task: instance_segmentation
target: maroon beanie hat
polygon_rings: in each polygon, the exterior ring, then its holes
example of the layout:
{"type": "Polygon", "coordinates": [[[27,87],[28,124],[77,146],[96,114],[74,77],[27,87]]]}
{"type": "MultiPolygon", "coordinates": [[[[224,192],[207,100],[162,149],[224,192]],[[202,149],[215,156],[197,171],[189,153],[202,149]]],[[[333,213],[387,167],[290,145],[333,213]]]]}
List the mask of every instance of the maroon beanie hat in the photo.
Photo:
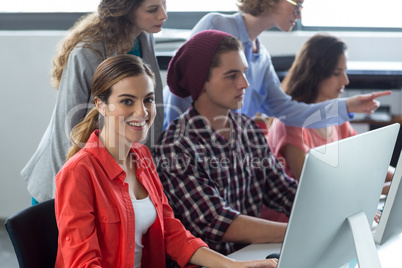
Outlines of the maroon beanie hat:
{"type": "Polygon", "coordinates": [[[198,33],[192,37],[185,43],[181,46],[175,55],[171,60],[167,72],[167,84],[173,94],[183,98],[187,97],[191,95],[193,100],[196,100],[200,94],[208,77],[210,66],[214,55],[222,40],[226,37],[231,36],[227,33],[215,30],[206,30],[198,33]]]}

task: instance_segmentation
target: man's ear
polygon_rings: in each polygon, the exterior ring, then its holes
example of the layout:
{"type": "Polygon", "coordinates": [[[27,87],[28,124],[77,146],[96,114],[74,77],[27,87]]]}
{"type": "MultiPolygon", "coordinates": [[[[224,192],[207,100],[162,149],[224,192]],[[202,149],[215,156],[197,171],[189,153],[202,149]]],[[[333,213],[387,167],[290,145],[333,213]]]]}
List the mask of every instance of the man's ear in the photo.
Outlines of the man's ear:
{"type": "Polygon", "coordinates": [[[106,106],[106,105],[100,98],[96,97],[94,100],[94,102],[99,113],[103,116],[105,116],[106,106]]]}
{"type": "Polygon", "coordinates": [[[209,87],[209,83],[207,80],[204,84],[202,89],[200,93],[199,94],[199,95],[206,94],[207,90],[208,85],[209,87]]]}

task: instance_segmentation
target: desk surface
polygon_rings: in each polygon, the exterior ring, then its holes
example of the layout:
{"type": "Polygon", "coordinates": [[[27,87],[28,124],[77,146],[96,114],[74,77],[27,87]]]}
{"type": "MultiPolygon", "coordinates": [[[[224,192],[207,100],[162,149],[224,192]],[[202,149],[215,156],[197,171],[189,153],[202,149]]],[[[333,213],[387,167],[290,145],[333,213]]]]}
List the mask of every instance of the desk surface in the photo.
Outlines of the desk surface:
{"type": "Polygon", "coordinates": [[[360,124],[358,123],[368,124],[374,126],[383,126],[391,124],[398,123],[402,125],[402,115],[393,115],[389,121],[378,121],[367,118],[356,120],[350,121],[351,123],[355,123],[360,124]]]}
{"type": "MultiPolygon", "coordinates": [[[[402,267],[402,256],[401,252],[402,246],[402,234],[401,234],[391,239],[381,246],[377,244],[377,250],[382,267],[383,268],[398,268],[402,267]]],[[[238,260],[243,260],[264,259],[268,255],[272,253],[276,253],[280,252],[281,243],[269,243],[267,244],[253,244],[246,247],[229,255],[229,257],[238,260]]],[[[350,267],[348,265],[341,267],[350,267]]]]}

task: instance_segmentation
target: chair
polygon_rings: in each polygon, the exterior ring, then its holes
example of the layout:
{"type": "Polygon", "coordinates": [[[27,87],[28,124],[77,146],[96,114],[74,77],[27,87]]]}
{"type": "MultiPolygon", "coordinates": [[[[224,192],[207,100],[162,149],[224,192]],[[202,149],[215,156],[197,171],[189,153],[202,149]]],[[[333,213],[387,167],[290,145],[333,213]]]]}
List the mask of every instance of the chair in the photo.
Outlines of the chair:
{"type": "Polygon", "coordinates": [[[27,208],[6,219],[5,226],[15,251],[19,264],[21,268],[54,267],[57,254],[58,240],[58,230],[55,217],[54,206],[54,199],[52,199],[27,208]]]}

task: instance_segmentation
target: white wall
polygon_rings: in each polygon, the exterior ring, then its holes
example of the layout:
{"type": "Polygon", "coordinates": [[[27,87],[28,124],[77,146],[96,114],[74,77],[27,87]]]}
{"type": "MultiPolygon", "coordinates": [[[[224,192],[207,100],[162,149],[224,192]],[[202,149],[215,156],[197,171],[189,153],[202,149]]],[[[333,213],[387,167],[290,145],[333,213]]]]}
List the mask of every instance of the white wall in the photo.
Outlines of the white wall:
{"type": "MultiPolygon", "coordinates": [[[[402,33],[398,32],[330,32],[330,33],[343,39],[347,43],[349,56],[348,60],[355,61],[397,61],[402,62],[402,54],[399,50],[402,46],[402,33]]],[[[282,55],[295,54],[301,47],[307,39],[318,32],[309,31],[311,32],[293,32],[289,33],[277,32],[265,32],[262,34],[260,39],[268,49],[272,55],[282,55]]]]}
{"type": "MultiPolygon", "coordinates": [[[[0,124],[1,128],[0,137],[1,142],[0,147],[0,218],[5,218],[18,211],[30,205],[30,196],[26,189],[26,184],[20,176],[20,171],[34,152],[47,125],[53,109],[57,91],[50,86],[49,77],[52,61],[57,44],[67,32],[47,31],[24,31],[16,32],[0,31],[0,87],[2,98],[0,109],[0,124]]],[[[402,61],[402,54],[399,50],[402,46],[402,33],[354,33],[334,33],[344,38],[349,47],[349,59],[361,61],[402,61]]],[[[261,39],[273,55],[283,55],[296,54],[302,44],[315,32],[291,33],[267,32],[262,35],[261,39]]],[[[157,50],[166,50],[166,46],[158,45],[157,50]]]]}
{"type": "Polygon", "coordinates": [[[0,168],[1,172],[0,183],[0,218],[4,218],[30,205],[30,196],[26,189],[26,184],[20,176],[20,171],[34,152],[47,125],[56,99],[56,90],[50,87],[49,73],[55,48],[64,32],[0,32],[0,89],[2,97],[0,108],[0,124],[1,128],[0,135],[0,168]]]}

